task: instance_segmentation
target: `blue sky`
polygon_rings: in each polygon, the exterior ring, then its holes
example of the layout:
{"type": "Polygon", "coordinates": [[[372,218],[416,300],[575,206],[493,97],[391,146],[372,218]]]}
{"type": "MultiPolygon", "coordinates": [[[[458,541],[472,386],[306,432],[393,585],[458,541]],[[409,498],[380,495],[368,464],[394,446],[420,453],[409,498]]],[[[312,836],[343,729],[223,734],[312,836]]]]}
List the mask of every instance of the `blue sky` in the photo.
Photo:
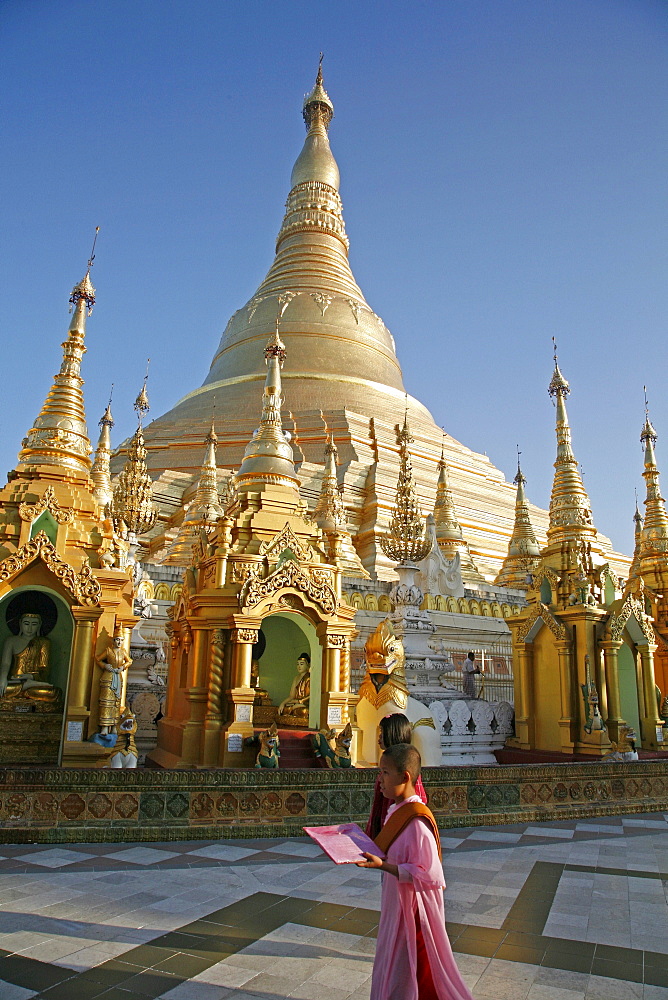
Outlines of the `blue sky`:
{"type": "Polygon", "coordinates": [[[574,443],[598,527],[626,552],[632,548],[633,487],[644,497],[640,443],[645,382],[659,439],[657,452],[668,491],[668,397],[666,393],[668,104],[668,5],[658,0],[450,0],[446,2],[235,2],[8,0],[0,4],[1,149],[0,330],[4,362],[0,471],[9,469],[59,366],[71,287],[83,275],[95,225],[102,226],[93,276],[99,299],[88,327],[85,394],[92,435],[114,381],[115,442],[134,429],[132,405],[150,355],[152,416],[157,416],[202,382],[227,318],[249,298],[271,263],[292,165],[302,145],[301,97],[312,85],[320,49],[325,51],[325,82],[337,112],[329,134],[339,166],[351,264],[369,303],[394,333],[408,391],[421,399],[450,434],[489,457],[512,479],[518,442],[531,500],[547,506],[555,459],[554,412],[546,391],[551,372],[551,336],[557,337],[561,366],[572,387],[569,407],[574,443]]]}

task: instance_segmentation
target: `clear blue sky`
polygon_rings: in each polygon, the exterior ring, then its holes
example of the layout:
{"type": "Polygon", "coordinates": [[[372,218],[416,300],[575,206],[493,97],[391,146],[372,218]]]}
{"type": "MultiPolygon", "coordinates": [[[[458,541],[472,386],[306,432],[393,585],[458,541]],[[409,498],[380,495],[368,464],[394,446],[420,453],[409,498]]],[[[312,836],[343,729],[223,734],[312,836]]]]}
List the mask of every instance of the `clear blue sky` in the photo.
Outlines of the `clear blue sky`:
{"type": "Polygon", "coordinates": [[[668,4],[659,0],[470,0],[439,2],[273,2],[126,0],[5,0],[0,5],[1,152],[0,329],[4,362],[0,470],[9,469],[59,366],[71,287],[83,274],[95,225],[102,226],[93,277],[98,293],[84,364],[86,403],[92,437],[114,381],[115,443],[134,429],[132,406],[150,354],[152,416],[157,416],[202,382],[228,316],[248,299],[271,263],[292,164],[302,145],[301,97],[312,85],[320,49],[325,50],[324,79],[337,113],[329,134],[338,164],[353,269],[369,303],[394,333],[408,390],[427,404],[451,435],[488,456],[512,479],[519,442],[531,500],[547,506],[555,453],[554,412],[546,391],[551,372],[551,335],[557,337],[561,366],[572,387],[569,406],[574,442],[598,526],[622,551],[632,549],[633,486],[645,497],[639,434],[643,418],[642,385],[647,382],[665,488],[668,492],[668,397],[666,393],[668,105],[668,4]]]}

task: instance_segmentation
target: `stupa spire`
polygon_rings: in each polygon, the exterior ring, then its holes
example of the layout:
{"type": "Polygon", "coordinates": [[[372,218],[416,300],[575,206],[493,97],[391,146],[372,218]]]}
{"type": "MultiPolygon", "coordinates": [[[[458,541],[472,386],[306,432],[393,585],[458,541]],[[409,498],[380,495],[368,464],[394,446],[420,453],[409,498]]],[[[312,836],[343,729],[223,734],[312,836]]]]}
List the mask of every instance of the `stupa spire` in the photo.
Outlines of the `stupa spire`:
{"type": "Polygon", "coordinates": [[[649,418],[647,399],[645,394],[645,419],[640,438],[645,450],[643,478],[646,482],[645,517],[641,535],[640,560],[642,574],[648,569],[647,562],[657,555],[668,551],[668,515],[666,511],[664,499],[661,494],[659,479],[659,472],[655,456],[655,446],[658,436],[649,418]]]}
{"type": "Polygon", "coordinates": [[[93,466],[91,472],[91,479],[93,483],[93,492],[102,510],[106,512],[112,502],[113,496],[110,469],[111,447],[110,432],[114,425],[111,408],[113,389],[112,385],[108,405],[99,423],[100,431],[93,466]]]}
{"type": "Polygon", "coordinates": [[[395,503],[390,522],[388,534],[380,539],[380,544],[384,553],[396,564],[412,566],[421,561],[430,551],[430,542],[425,536],[425,522],[418,505],[415,489],[409,447],[413,442],[408,423],[407,413],[405,413],[403,425],[396,436],[399,447],[400,464],[395,503]]]}
{"type": "Polygon", "coordinates": [[[263,396],[261,423],[245,450],[242,464],[236,476],[237,491],[245,491],[263,483],[289,486],[298,490],[299,485],[294,466],[292,447],[282,427],[281,413],[282,395],[281,372],[287,353],[279,334],[279,320],[276,320],[276,331],[265,347],[264,355],[267,368],[263,396]]]}
{"type": "Polygon", "coordinates": [[[73,314],[66,339],[63,343],[63,361],[39,414],[23,443],[18,457],[21,464],[35,466],[60,466],[71,474],[88,478],[91,468],[90,454],[92,449],[86,426],[85,409],[82,389],[84,381],[81,375],[81,361],[85,350],[86,317],[91,315],[95,300],[95,291],[90,278],[90,271],[95,258],[95,245],[99,228],[97,227],[85,277],[74,287],[69,300],[73,314]]]}
{"type": "Polygon", "coordinates": [[[435,504],[433,513],[435,532],[439,547],[446,558],[451,559],[459,552],[462,573],[467,581],[481,581],[483,578],[474,562],[467,542],[464,537],[462,528],[457,516],[449,481],[447,464],[445,459],[444,444],[442,439],[441,455],[438,465],[438,477],[435,504]]]}
{"type": "Polygon", "coordinates": [[[197,489],[193,500],[187,510],[176,537],[170,547],[164,560],[166,564],[186,566],[190,564],[193,546],[198,537],[200,529],[212,528],[218,518],[224,516],[224,510],[219,497],[217,483],[216,453],[217,437],[213,420],[205,442],[206,446],[204,459],[200,472],[197,489]]]}
{"type": "Polygon", "coordinates": [[[148,370],[142,388],[134,404],[138,417],[138,425],[129,445],[127,458],[113,493],[112,506],[112,516],[117,530],[135,536],[142,535],[154,526],[157,516],[157,511],[152,500],[152,482],[147,470],[142,421],[149,408],[149,404],[146,386],[148,370]]]}
{"type": "Polygon", "coordinates": [[[530,575],[537,566],[540,556],[540,549],[531,522],[524,488],[526,481],[521,469],[520,460],[520,452],[518,448],[518,462],[517,473],[513,481],[516,485],[515,520],[507,555],[494,583],[498,585],[527,590],[530,582],[530,575]]]}
{"type": "Polygon", "coordinates": [[[327,444],[325,448],[325,466],[322,479],[319,498],[313,514],[313,519],[323,531],[332,533],[346,528],[346,514],[338,483],[338,479],[336,470],[338,453],[336,446],[332,438],[328,437],[327,444]]]}
{"type": "Polygon", "coordinates": [[[571,444],[571,433],[565,401],[570,391],[569,384],[560,371],[554,337],[554,370],[548,389],[549,395],[555,400],[557,449],[554,477],[549,509],[550,521],[547,533],[548,545],[579,539],[596,540],[596,529],[593,522],[590,503],[571,444]]]}
{"type": "Polygon", "coordinates": [[[639,510],[637,492],[636,490],[635,499],[635,511],[633,516],[634,524],[634,549],[632,561],[629,571],[628,579],[632,580],[636,578],[640,575],[640,565],[642,541],[643,518],[639,510]]]}
{"type": "Polygon", "coordinates": [[[436,498],[434,508],[434,518],[436,530],[436,536],[440,547],[445,550],[447,555],[451,557],[455,550],[463,546],[464,542],[462,528],[458,521],[449,484],[447,464],[445,460],[444,447],[442,443],[441,455],[438,465],[438,476],[436,498]]]}

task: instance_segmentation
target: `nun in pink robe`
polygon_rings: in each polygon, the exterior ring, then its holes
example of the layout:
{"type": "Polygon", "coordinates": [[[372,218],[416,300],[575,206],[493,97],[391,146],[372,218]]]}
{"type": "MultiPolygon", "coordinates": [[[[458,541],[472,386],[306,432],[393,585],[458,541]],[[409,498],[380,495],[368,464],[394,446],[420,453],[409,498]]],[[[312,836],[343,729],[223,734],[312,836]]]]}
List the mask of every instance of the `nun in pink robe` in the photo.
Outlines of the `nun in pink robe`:
{"type": "MultiPolygon", "coordinates": [[[[387,873],[382,874],[381,911],[370,1000],[420,1000],[417,981],[425,982],[418,969],[419,926],[434,988],[428,992],[439,1000],[473,1000],[472,994],[464,982],[456,965],[445,926],[443,892],[445,886],[442,867],[432,832],[426,822],[416,817],[404,829],[389,847],[387,861],[398,866],[399,878],[387,873]]],[[[421,801],[416,795],[405,801],[421,801]]],[[[392,805],[388,811],[388,819],[396,807],[392,805]]]]}

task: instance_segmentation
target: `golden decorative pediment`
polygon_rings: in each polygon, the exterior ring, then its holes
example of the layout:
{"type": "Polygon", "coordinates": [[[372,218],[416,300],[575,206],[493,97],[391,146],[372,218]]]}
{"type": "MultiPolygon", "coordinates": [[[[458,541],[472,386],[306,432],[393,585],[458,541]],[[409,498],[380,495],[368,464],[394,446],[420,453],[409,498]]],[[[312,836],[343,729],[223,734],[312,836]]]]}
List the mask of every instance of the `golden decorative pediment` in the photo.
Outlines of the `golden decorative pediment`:
{"type": "Polygon", "coordinates": [[[314,562],[315,554],[311,547],[303,543],[294,532],[287,521],[285,525],[269,542],[263,542],[260,546],[259,553],[271,557],[278,558],[287,549],[293,552],[298,560],[304,562],[314,562]]]}
{"type": "Polygon", "coordinates": [[[23,501],[19,506],[19,516],[23,521],[32,522],[46,509],[50,512],[58,524],[62,524],[71,523],[73,519],[73,511],[70,509],[64,509],[57,502],[53,486],[48,485],[42,497],[32,504],[23,501]]]}
{"type": "Polygon", "coordinates": [[[239,600],[241,608],[253,608],[282,589],[290,589],[297,590],[313,603],[322,609],[325,615],[335,614],[337,607],[337,600],[334,590],[320,573],[316,577],[292,560],[287,560],[271,574],[263,580],[253,576],[248,579],[241,590],[239,600]]]}
{"type": "Polygon", "coordinates": [[[84,561],[78,575],[72,566],[61,559],[45,532],[39,531],[35,537],[21,547],[12,555],[0,562],[0,583],[10,580],[24,570],[36,559],[40,559],[71,595],[77,604],[84,606],[98,606],[102,595],[100,583],[94,575],[88,561],[84,561]]]}
{"type": "Polygon", "coordinates": [[[546,604],[538,603],[534,607],[526,620],[518,631],[517,638],[519,642],[526,642],[529,635],[539,619],[546,625],[558,640],[565,640],[569,638],[566,628],[551,612],[546,604]]]}
{"type": "Polygon", "coordinates": [[[645,613],[641,602],[632,595],[628,595],[625,600],[618,614],[612,616],[608,623],[608,631],[612,639],[616,641],[620,640],[631,616],[633,616],[648,642],[652,643],[656,642],[656,634],[651,621],[645,613]]]}

